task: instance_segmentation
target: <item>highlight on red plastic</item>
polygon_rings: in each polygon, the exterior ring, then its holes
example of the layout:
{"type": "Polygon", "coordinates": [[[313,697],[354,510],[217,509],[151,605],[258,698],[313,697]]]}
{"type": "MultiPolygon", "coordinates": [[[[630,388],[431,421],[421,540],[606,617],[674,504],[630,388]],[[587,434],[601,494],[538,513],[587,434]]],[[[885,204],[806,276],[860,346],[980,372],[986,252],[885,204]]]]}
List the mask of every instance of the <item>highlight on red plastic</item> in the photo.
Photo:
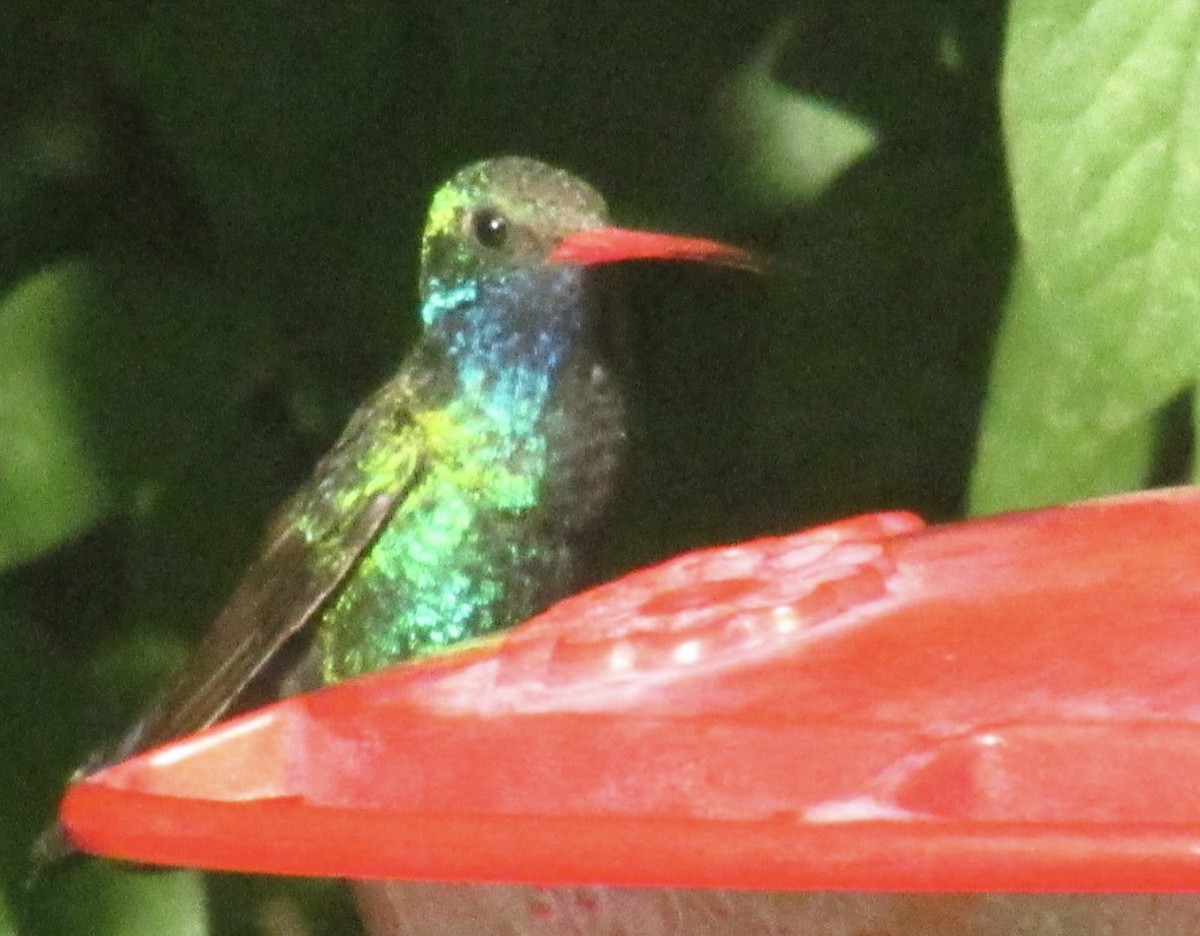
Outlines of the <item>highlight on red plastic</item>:
{"type": "Polygon", "coordinates": [[[801,533],[688,554],[572,598],[498,639],[276,704],[112,767],[69,788],[60,815],[71,839],[86,851],[134,861],[277,873],[369,878],[792,889],[1097,891],[1197,889],[1200,870],[1200,488],[1151,492],[932,528],[907,513],[872,514],[801,533]]]}

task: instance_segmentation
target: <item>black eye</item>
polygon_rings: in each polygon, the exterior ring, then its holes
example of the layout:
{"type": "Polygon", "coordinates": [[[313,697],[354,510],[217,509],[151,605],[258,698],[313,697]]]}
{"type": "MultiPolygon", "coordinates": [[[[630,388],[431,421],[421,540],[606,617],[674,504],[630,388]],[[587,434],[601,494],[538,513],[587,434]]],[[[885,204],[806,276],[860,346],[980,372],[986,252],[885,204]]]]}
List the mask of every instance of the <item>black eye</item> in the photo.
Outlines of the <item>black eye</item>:
{"type": "Polygon", "coordinates": [[[485,247],[495,249],[502,247],[507,239],[509,223],[507,219],[501,212],[494,208],[487,207],[477,210],[472,216],[472,229],[475,237],[480,244],[485,247]]]}

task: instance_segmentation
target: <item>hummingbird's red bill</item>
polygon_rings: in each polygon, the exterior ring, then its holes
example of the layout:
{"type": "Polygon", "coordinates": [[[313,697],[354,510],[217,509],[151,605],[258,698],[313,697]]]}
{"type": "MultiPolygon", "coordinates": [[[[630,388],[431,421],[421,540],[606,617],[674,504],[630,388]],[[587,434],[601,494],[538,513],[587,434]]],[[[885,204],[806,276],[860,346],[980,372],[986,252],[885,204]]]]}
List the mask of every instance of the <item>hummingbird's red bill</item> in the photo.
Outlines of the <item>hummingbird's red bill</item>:
{"type": "Polygon", "coordinates": [[[797,534],[684,555],[562,602],[500,638],[292,698],[116,765],[71,786],[61,807],[60,821],[80,849],[139,862],[332,877],[735,888],[764,890],[1061,891],[1195,890],[1200,877],[1200,489],[1182,487],[931,528],[909,513],[872,514],[797,534]]]}
{"type": "Polygon", "coordinates": [[[589,265],[635,260],[693,261],[755,271],[759,270],[759,264],[753,255],[746,250],[709,239],[612,227],[582,229],[566,235],[549,254],[550,262],[589,265]]]}

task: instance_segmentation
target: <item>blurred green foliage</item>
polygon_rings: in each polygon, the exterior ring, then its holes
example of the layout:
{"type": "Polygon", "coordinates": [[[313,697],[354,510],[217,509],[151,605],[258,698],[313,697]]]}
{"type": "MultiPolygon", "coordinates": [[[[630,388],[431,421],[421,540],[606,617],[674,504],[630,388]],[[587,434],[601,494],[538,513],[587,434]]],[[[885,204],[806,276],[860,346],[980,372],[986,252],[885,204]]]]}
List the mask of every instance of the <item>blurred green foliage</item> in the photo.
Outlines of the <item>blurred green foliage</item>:
{"type": "Polygon", "coordinates": [[[981,411],[986,414],[970,504],[978,512],[1129,487],[1182,472],[1192,432],[1178,404],[1193,375],[1196,209],[1193,11],[1157,0],[950,2],[607,0],[581,7],[536,0],[405,2],[69,2],[0,8],[0,708],[5,756],[0,764],[0,933],[243,934],[291,931],[278,920],[302,915],[314,933],[347,931],[347,899],[329,886],[177,873],[146,876],[91,862],[24,889],[27,850],[74,764],[123,725],[219,606],[272,509],[305,474],[359,400],[394,368],[414,334],[417,242],[429,190],[465,161],[509,151],[536,156],[578,172],[605,192],[619,221],[714,234],[758,248],[772,263],[757,282],[694,268],[628,270],[636,447],[605,573],[705,543],[788,529],[857,511],[904,505],[939,519],[962,514],[981,411]],[[1007,301],[991,393],[984,408],[992,341],[1007,301]]]}

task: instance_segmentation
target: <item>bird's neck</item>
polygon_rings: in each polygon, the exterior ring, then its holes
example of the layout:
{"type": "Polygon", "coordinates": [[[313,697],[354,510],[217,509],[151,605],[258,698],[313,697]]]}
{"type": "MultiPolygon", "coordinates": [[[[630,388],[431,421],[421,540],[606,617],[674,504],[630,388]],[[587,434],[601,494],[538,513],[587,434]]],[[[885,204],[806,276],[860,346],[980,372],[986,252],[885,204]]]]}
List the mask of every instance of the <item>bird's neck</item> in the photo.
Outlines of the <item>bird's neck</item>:
{"type": "Polygon", "coordinates": [[[430,318],[423,343],[438,353],[443,380],[442,401],[418,414],[433,452],[459,484],[503,509],[525,509],[557,500],[561,492],[576,487],[581,438],[595,436],[598,425],[615,448],[623,444],[623,420],[617,390],[587,325],[595,313],[580,270],[564,267],[541,267],[478,281],[449,298],[446,292],[434,295],[440,306],[430,318]]]}
{"type": "Polygon", "coordinates": [[[582,327],[589,310],[579,271],[564,267],[544,267],[481,279],[450,290],[437,290],[427,299],[423,313],[430,319],[425,337],[444,354],[444,365],[453,374],[452,408],[485,422],[490,433],[525,435],[535,432],[563,372],[588,353],[582,327]],[[439,306],[430,316],[430,304],[439,306]]]}

